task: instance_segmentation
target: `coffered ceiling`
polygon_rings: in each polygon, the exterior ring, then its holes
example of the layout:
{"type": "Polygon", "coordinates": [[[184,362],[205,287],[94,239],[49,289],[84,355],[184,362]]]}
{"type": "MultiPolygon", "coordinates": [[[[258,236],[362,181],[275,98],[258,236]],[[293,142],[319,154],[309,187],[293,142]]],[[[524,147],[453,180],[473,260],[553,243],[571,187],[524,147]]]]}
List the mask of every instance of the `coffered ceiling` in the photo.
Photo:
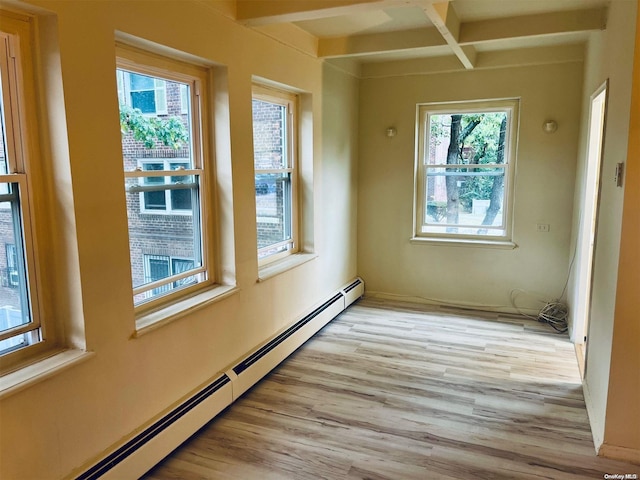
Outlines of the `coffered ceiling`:
{"type": "Polygon", "coordinates": [[[564,61],[581,58],[584,44],[590,33],[606,28],[607,7],[611,1],[635,1],[631,0],[310,0],[238,0],[235,4],[235,17],[237,21],[316,56],[340,65],[349,65],[365,72],[377,68],[369,64],[393,61],[403,62],[407,65],[420,65],[421,69],[447,70],[484,68],[516,63],[564,61]]]}

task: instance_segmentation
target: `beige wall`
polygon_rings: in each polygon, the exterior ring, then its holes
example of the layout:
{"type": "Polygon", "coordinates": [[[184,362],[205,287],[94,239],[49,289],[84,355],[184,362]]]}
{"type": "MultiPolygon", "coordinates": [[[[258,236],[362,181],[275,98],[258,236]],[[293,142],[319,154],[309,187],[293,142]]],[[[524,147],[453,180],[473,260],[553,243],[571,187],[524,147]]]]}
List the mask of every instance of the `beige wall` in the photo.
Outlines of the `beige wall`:
{"type": "Polygon", "coordinates": [[[533,298],[540,297],[551,299],[561,294],[568,271],[572,205],[582,83],[582,62],[442,74],[395,76],[390,70],[388,77],[363,79],[361,83],[358,251],[358,269],[366,283],[368,293],[389,294],[457,304],[510,309],[510,291],[516,288],[525,289],[533,295],[522,295],[518,300],[520,307],[541,307],[533,298]],[[519,138],[515,190],[515,217],[513,239],[518,246],[514,250],[463,246],[435,246],[410,243],[412,228],[416,103],[499,98],[521,97],[519,138]],[[541,124],[550,117],[560,124],[556,134],[544,134],[541,124]],[[536,233],[536,223],[550,224],[550,233],[536,233]],[[387,139],[384,129],[395,125],[398,135],[387,139]]]}
{"type": "MultiPolygon", "coordinates": [[[[357,80],[322,65],[320,61],[232,22],[202,2],[152,2],[102,2],[33,0],[32,4],[46,8],[47,21],[42,22],[48,35],[43,61],[59,67],[65,96],[59,98],[53,69],[46,72],[46,101],[55,120],[52,152],[56,193],[49,198],[53,214],[52,231],[67,263],[77,265],[77,275],[56,285],[54,310],[69,327],[80,346],[85,341],[93,357],[1,400],[0,478],[61,478],[102,454],[238,358],[307,311],[356,275],[356,170],[357,80]],[[132,338],[134,326],[115,73],[115,43],[117,30],[197,57],[201,62],[215,66],[216,81],[222,85],[219,99],[229,98],[228,127],[231,157],[219,148],[218,164],[233,173],[233,183],[224,179],[222,216],[228,227],[222,235],[240,291],[234,295],[137,338],[132,338]],[[305,238],[319,257],[271,279],[256,284],[257,272],[251,121],[251,77],[267,78],[305,92],[304,102],[311,114],[304,121],[313,123],[306,136],[312,142],[306,165],[305,204],[309,205],[304,224],[305,238]],[[51,61],[59,52],[59,62],[51,61]]],[[[218,119],[217,132],[223,145],[225,122],[218,119]]]]}
{"type": "MultiPolygon", "coordinates": [[[[609,80],[608,100],[601,174],[602,178],[601,195],[595,249],[592,302],[590,316],[586,365],[585,392],[596,448],[600,447],[604,439],[607,398],[611,388],[610,382],[611,356],[615,346],[613,342],[614,320],[619,259],[624,191],[634,185],[632,180],[624,189],[616,187],[613,180],[616,163],[624,161],[627,156],[627,144],[629,136],[629,121],[632,79],[633,51],[637,5],[636,0],[613,1],[610,7],[606,31],[592,34],[588,44],[585,66],[580,145],[576,183],[576,196],[573,222],[574,230],[577,234],[584,183],[588,120],[590,96],[605,80],[609,80]]],[[[568,291],[570,311],[575,311],[573,303],[577,295],[575,279],[571,280],[568,291]]],[[[636,336],[635,343],[637,351],[638,340],[636,336]]]]}

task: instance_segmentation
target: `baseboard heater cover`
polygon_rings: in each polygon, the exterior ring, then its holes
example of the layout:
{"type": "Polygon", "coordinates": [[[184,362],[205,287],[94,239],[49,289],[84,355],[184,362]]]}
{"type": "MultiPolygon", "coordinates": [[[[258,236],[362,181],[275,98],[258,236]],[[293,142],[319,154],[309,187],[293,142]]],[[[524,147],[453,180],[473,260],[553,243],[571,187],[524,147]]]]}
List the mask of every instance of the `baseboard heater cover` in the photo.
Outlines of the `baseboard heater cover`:
{"type": "MultiPolygon", "coordinates": [[[[99,478],[108,473],[113,473],[113,469],[123,462],[175,423],[229,384],[229,390],[231,379],[224,374],[156,422],[95,465],[76,478],[80,480],[91,480],[99,478]]],[[[143,474],[177,446],[180,442],[159,458],[153,459],[153,463],[143,466],[138,474],[143,474]]],[[[231,403],[231,396],[229,392],[229,400],[225,402],[216,414],[231,403]]],[[[211,414],[201,426],[213,417],[211,414]]],[[[132,473],[128,467],[128,474],[132,473]]]]}
{"type": "Polygon", "coordinates": [[[342,293],[338,293],[326,302],[317,308],[270,341],[234,367],[233,371],[236,375],[240,374],[250,366],[255,363],[292,335],[336,302],[343,299],[342,293]]]}
{"type": "Polygon", "coordinates": [[[343,292],[347,293],[356,288],[360,285],[362,284],[362,282],[359,277],[356,280],[349,285],[343,289],[343,292]]]}
{"type": "Polygon", "coordinates": [[[358,299],[364,294],[364,283],[360,278],[356,278],[353,282],[342,289],[342,292],[345,298],[345,308],[346,308],[358,299]]]}
{"type": "Polygon", "coordinates": [[[361,279],[357,278],[302,318],[249,355],[224,374],[220,374],[215,380],[149,427],[75,479],[79,480],[134,478],[141,476],[230,404],[300,346],[362,295],[364,291],[364,284],[361,279]]]}

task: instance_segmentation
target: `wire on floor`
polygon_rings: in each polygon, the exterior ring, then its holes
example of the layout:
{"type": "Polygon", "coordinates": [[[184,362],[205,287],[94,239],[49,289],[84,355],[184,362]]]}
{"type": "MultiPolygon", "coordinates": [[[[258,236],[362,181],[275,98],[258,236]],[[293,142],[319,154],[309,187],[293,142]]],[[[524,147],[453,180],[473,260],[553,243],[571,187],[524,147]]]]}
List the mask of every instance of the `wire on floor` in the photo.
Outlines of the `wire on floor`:
{"type": "Polygon", "coordinates": [[[516,298],[521,294],[532,296],[534,295],[521,289],[515,289],[510,292],[510,298],[512,306],[522,315],[535,320],[539,322],[549,324],[557,333],[564,333],[568,331],[568,308],[566,304],[558,300],[548,301],[538,298],[534,298],[538,302],[544,304],[535,316],[526,313],[521,310],[516,303],[516,298]]]}

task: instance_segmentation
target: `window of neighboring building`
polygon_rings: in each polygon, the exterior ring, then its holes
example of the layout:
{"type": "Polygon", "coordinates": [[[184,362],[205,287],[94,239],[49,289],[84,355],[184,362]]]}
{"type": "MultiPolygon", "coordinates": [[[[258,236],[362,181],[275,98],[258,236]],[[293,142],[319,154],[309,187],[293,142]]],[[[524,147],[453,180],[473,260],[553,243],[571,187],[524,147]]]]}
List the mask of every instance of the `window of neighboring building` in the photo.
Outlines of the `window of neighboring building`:
{"type": "Polygon", "coordinates": [[[7,268],[6,271],[6,281],[2,284],[11,287],[18,287],[20,274],[18,270],[18,255],[17,250],[15,244],[8,243],[5,245],[6,259],[7,268]]]}
{"type": "Polygon", "coordinates": [[[268,263],[298,251],[297,214],[298,210],[297,187],[297,156],[296,152],[297,128],[297,96],[287,92],[254,86],[253,93],[253,133],[258,252],[259,265],[268,263]]]}
{"type": "Polygon", "coordinates": [[[186,85],[182,85],[181,84],[180,89],[181,112],[183,114],[189,113],[188,112],[189,98],[187,86],[186,85]]]}
{"type": "MultiPolygon", "coordinates": [[[[147,213],[191,214],[192,209],[191,194],[190,190],[186,189],[168,189],[160,190],[144,191],[140,192],[140,203],[142,212],[147,213]]],[[[139,159],[138,164],[142,171],[168,171],[179,172],[189,169],[189,159],[153,160],[139,159]]],[[[173,177],[145,177],[143,180],[143,185],[153,186],[166,185],[172,182],[185,184],[189,183],[189,176],[174,175],[173,177]]]]}
{"type": "MultiPolygon", "coordinates": [[[[178,258],[161,255],[144,255],[145,282],[150,283],[160,281],[172,275],[179,275],[194,268],[195,264],[193,259],[178,258]]],[[[155,289],[156,294],[165,293],[175,288],[179,288],[190,284],[191,278],[181,278],[169,284],[165,284],[155,289]]]]}
{"type": "Polygon", "coordinates": [[[145,82],[129,82],[133,86],[163,86],[166,103],[164,114],[152,113],[150,107],[146,111],[121,104],[120,120],[123,133],[122,138],[134,304],[144,310],[161,302],[169,301],[176,295],[189,293],[195,288],[212,283],[212,256],[208,254],[212,228],[202,224],[205,213],[211,209],[204,155],[206,151],[203,124],[206,120],[201,117],[204,100],[202,92],[207,80],[207,70],[165,59],[158,65],[153,57],[123,48],[119,52],[117,78],[146,78],[145,82]],[[164,255],[149,255],[160,250],[164,255]]]}
{"type": "Polygon", "coordinates": [[[0,201],[0,252],[5,253],[0,259],[2,270],[2,281],[0,287],[0,353],[4,364],[9,364],[26,352],[28,347],[41,343],[44,339],[43,322],[39,314],[35,264],[36,260],[29,189],[31,181],[26,161],[28,145],[26,137],[35,133],[26,131],[24,118],[26,114],[23,93],[23,82],[27,81],[22,74],[22,63],[27,61],[29,46],[28,20],[19,28],[24,34],[6,32],[4,28],[19,21],[8,18],[3,22],[0,33],[0,201]]]}
{"type": "Polygon", "coordinates": [[[427,104],[419,106],[419,130],[415,206],[415,237],[428,237],[450,239],[509,241],[511,237],[510,213],[513,194],[512,183],[515,164],[515,149],[517,136],[518,100],[489,101],[445,104],[427,104]]]}
{"type": "Polygon", "coordinates": [[[118,94],[120,103],[140,110],[143,114],[167,114],[167,101],[166,82],[162,79],[147,75],[121,70],[117,70],[118,94]]]}

